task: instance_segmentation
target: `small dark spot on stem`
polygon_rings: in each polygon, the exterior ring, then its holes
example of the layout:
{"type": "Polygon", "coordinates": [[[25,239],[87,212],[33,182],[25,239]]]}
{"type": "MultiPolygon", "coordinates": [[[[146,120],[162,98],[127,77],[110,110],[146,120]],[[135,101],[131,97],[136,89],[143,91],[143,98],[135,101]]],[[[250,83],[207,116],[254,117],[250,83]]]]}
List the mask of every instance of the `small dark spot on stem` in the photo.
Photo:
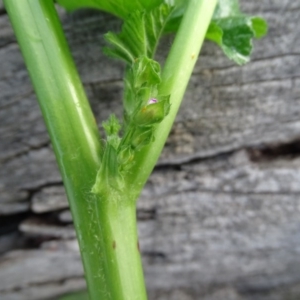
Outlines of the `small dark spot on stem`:
{"type": "Polygon", "coordinates": [[[116,249],[116,241],[113,241],[112,244],[113,249],[116,249]]]}
{"type": "Polygon", "coordinates": [[[137,246],[138,252],[140,252],[140,248],[139,241],[137,241],[137,246]]]}

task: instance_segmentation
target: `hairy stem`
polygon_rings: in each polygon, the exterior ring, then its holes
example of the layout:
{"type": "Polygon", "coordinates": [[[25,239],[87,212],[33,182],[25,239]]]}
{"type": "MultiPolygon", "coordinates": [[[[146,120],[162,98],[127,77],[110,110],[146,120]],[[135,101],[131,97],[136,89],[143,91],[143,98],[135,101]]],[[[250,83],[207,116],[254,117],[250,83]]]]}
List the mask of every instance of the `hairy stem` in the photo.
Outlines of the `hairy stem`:
{"type": "Polygon", "coordinates": [[[92,300],[106,299],[121,300],[146,299],[140,256],[137,246],[136,222],[134,201],[116,199],[112,194],[110,199],[103,199],[99,196],[91,193],[100,164],[99,158],[101,150],[100,139],[96,123],[72,59],[52,0],[4,0],[9,15],[35,89],[47,128],[49,132],[68,197],[79,242],[90,296],[92,300]]]}
{"type": "Polygon", "coordinates": [[[137,235],[136,222],[136,213],[135,202],[127,197],[128,193],[113,192],[106,196],[108,199],[101,198],[97,203],[97,219],[100,224],[99,228],[101,229],[97,238],[97,243],[103,257],[103,269],[98,271],[99,276],[104,276],[106,283],[109,288],[109,294],[102,298],[94,298],[97,299],[126,300],[147,300],[143,272],[140,255],[139,246],[137,235]]]}

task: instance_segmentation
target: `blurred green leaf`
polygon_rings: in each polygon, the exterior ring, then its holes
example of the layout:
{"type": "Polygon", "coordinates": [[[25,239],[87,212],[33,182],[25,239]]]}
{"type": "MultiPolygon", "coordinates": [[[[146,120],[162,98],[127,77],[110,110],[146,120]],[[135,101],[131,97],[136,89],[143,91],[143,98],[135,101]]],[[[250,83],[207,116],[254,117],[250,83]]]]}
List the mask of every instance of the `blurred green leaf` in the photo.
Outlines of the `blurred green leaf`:
{"type": "Polygon", "coordinates": [[[105,35],[106,40],[110,43],[110,47],[105,48],[104,50],[107,55],[121,59],[131,64],[138,58],[142,56],[152,58],[155,52],[159,39],[161,36],[168,19],[171,12],[171,6],[164,4],[148,12],[142,11],[134,11],[124,22],[121,32],[117,34],[110,32],[105,35]]]}
{"type": "Polygon", "coordinates": [[[163,2],[163,0],[56,0],[58,4],[59,4],[66,9],[70,11],[82,8],[93,8],[102,10],[108,12],[121,18],[126,19],[131,12],[138,10],[150,10],[157,6],[163,2]]]}
{"type": "Polygon", "coordinates": [[[253,46],[252,39],[262,37],[266,33],[267,27],[266,22],[262,18],[254,17],[249,17],[241,15],[235,15],[237,16],[228,17],[220,19],[214,19],[210,25],[206,38],[211,40],[217,43],[228,57],[232,60],[241,65],[246,63],[250,60],[250,56],[253,50],[253,46]]]}
{"type": "Polygon", "coordinates": [[[248,16],[241,13],[238,0],[219,0],[218,4],[208,31],[207,38],[217,43],[229,58],[239,64],[243,64],[249,61],[253,46],[252,42],[253,38],[262,38],[267,32],[267,24],[265,20],[259,17],[248,16]]]}
{"type": "Polygon", "coordinates": [[[157,103],[149,104],[141,108],[135,116],[134,119],[135,124],[139,126],[151,126],[158,123],[162,121],[167,114],[169,113],[170,107],[169,96],[165,97],[161,97],[161,98],[157,103]]]}
{"type": "MultiPolygon", "coordinates": [[[[259,17],[253,16],[248,16],[241,13],[238,0],[219,0],[213,18],[206,35],[206,38],[218,44],[228,58],[239,64],[243,64],[249,61],[251,53],[253,49],[253,38],[262,38],[267,32],[267,24],[265,20],[259,17]]],[[[188,1],[178,0],[177,5],[166,27],[166,32],[174,32],[178,29],[188,1]]]]}

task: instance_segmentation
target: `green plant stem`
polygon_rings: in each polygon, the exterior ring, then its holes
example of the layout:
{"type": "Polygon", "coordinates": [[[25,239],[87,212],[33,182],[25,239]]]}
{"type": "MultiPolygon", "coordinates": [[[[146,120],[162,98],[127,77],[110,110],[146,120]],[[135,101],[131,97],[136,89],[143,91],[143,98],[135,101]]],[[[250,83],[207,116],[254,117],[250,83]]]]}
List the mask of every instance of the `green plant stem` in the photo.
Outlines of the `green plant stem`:
{"type": "Polygon", "coordinates": [[[118,192],[111,192],[107,198],[97,203],[98,220],[101,220],[99,238],[99,248],[102,249],[102,255],[104,255],[104,267],[102,271],[108,285],[110,293],[110,297],[106,298],[98,298],[101,299],[124,300],[146,300],[147,298],[144,282],[143,271],[140,256],[136,224],[136,214],[135,201],[129,198],[127,192],[122,195],[118,192]]]}
{"type": "Polygon", "coordinates": [[[4,2],[16,35],[38,98],[42,112],[52,143],[68,197],[80,247],[90,296],[90,300],[135,300],[142,300],[146,299],[140,256],[137,246],[135,207],[134,201],[126,199],[121,203],[119,196],[111,195],[111,199],[101,199],[90,192],[95,181],[97,172],[100,166],[100,159],[101,145],[97,126],[72,59],[52,0],[5,0],[4,2]]]}
{"type": "Polygon", "coordinates": [[[132,169],[128,181],[132,186],[138,195],[147,180],[155,165],[160,155],[175,119],[193,70],[196,62],[214,11],[216,6],[217,0],[190,0],[178,32],[169,54],[164,68],[162,74],[162,83],[159,89],[159,94],[166,95],[170,95],[171,109],[169,113],[165,118],[158,126],[155,133],[155,141],[140,151],[136,158],[136,163],[132,169]]]}

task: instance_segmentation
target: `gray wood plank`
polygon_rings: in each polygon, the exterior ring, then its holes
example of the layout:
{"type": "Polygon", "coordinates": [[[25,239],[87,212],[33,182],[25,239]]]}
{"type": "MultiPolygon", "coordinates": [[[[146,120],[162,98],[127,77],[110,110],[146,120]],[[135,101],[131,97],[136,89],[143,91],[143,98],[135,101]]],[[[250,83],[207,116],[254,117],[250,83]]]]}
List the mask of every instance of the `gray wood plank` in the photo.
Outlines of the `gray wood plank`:
{"type": "MultiPolygon", "coordinates": [[[[295,1],[264,0],[260,1],[241,1],[246,12],[264,15],[270,27],[268,36],[256,44],[251,64],[242,67],[234,66],[211,42],[205,45],[192,77],[182,106],[157,168],[146,185],[138,205],[140,241],[150,299],[259,300],[283,300],[300,298],[300,240],[299,236],[300,154],[300,87],[300,32],[297,28],[300,16],[300,5],[295,1]]],[[[1,234],[1,241],[12,240],[11,244],[1,248],[8,252],[0,257],[0,298],[6,300],[43,300],[85,287],[82,268],[70,216],[65,210],[68,206],[48,137],[31,84],[6,14],[0,1],[0,194],[0,216],[8,222],[16,213],[25,216],[18,229],[23,238],[57,239],[39,244],[39,248],[16,250],[15,231],[1,234]],[[50,216],[52,221],[48,222],[45,216],[50,216]]],[[[60,10],[60,16],[84,85],[99,124],[113,111],[121,117],[121,106],[123,65],[103,56],[100,49],[104,44],[103,35],[108,29],[120,27],[120,22],[91,10],[68,15],[60,10]]],[[[172,41],[168,36],[159,49],[158,59],[162,61],[172,41]]]]}

